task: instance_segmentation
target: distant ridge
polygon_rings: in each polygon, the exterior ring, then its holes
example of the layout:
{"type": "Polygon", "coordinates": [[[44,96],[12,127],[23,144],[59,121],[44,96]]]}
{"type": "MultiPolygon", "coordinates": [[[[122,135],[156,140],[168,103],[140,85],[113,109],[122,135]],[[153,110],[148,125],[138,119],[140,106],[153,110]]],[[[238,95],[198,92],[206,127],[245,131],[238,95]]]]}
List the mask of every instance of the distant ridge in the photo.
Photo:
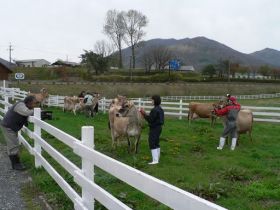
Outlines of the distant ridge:
{"type": "MultiPolygon", "coordinates": [[[[242,53],[227,46],[214,40],[209,39],[205,37],[196,37],[194,38],[186,38],[178,40],[174,39],[153,39],[141,42],[138,49],[137,47],[136,58],[136,67],[143,67],[140,61],[140,58],[143,54],[146,49],[157,46],[164,46],[169,48],[177,58],[178,58],[186,65],[193,65],[196,69],[200,69],[209,64],[217,64],[221,60],[228,60],[228,59],[232,62],[236,62],[245,65],[249,65],[253,67],[257,66],[266,65],[280,67],[280,52],[276,50],[266,48],[266,49],[249,54],[242,53]]],[[[125,48],[123,51],[124,61],[124,65],[127,66],[129,65],[129,58],[131,53],[130,48],[125,48]]]]}
{"type": "Polygon", "coordinates": [[[252,56],[269,63],[270,64],[276,66],[280,66],[280,51],[274,49],[268,48],[266,48],[260,51],[257,51],[253,53],[249,54],[251,55],[252,55],[252,56]]]}

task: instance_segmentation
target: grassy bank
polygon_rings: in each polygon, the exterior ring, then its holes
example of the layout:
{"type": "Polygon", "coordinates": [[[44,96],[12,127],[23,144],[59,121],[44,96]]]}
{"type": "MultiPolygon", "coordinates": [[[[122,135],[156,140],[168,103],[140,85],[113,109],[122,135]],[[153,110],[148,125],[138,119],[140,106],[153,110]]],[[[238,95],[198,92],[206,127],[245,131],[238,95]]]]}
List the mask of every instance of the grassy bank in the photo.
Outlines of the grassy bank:
{"type": "MultiPolygon", "coordinates": [[[[240,145],[235,151],[230,151],[227,145],[223,151],[217,151],[216,148],[222,128],[221,123],[214,127],[210,129],[208,120],[199,120],[188,126],[186,120],[180,120],[173,118],[167,118],[161,138],[161,148],[162,152],[160,164],[151,166],[146,163],[150,161],[150,153],[147,142],[148,129],[145,125],[141,139],[139,155],[127,154],[126,143],[114,150],[111,149],[111,141],[109,131],[107,127],[108,116],[104,114],[99,114],[93,119],[86,118],[82,115],[74,116],[70,113],[64,113],[57,109],[53,109],[54,120],[48,123],[80,139],[81,125],[93,125],[95,129],[95,146],[97,150],[111,157],[174,185],[212,201],[229,209],[279,209],[280,204],[279,175],[280,146],[279,141],[279,124],[255,123],[253,131],[253,142],[249,142],[249,137],[242,135],[240,145]]],[[[96,168],[95,181],[119,199],[126,203],[134,209],[168,209],[167,207],[157,202],[101,170],[96,168]]],[[[36,186],[46,194],[49,203],[56,209],[73,209],[73,205],[46,172],[42,169],[38,170],[34,169],[33,158],[25,151],[23,155],[24,161],[28,166],[36,186]]],[[[51,136],[43,132],[43,138],[79,166],[81,165],[80,158],[73,154],[71,150],[51,136]]],[[[74,184],[72,177],[65,172],[54,160],[45,153],[43,154],[75,189],[80,190],[78,186],[74,184]]],[[[96,209],[104,209],[97,202],[96,209]]]]}
{"type": "Polygon", "coordinates": [[[129,97],[143,97],[150,96],[154,94],[158,94],[162,96],[178,96],[182,95],[189,96],[196,96],[203,95],[201,96],[214,95],[225,95],[226,93],[230,93],[233,95],[248,95],[257,94],[280,93],[280,84],[270,83],[201,83],[111,83],[97,83],[76,84],[70,83],[54,84],[40,83],[36,84],[20,83],[11,83],[11,87],[18,87],[23,90],[37,92],[42,88],[47,88],[50,94],[57,95],[77,95],[83,90],[96,91],[100,93],[102,97],[114,97],[118,94],[125,95],[129,97]]]}

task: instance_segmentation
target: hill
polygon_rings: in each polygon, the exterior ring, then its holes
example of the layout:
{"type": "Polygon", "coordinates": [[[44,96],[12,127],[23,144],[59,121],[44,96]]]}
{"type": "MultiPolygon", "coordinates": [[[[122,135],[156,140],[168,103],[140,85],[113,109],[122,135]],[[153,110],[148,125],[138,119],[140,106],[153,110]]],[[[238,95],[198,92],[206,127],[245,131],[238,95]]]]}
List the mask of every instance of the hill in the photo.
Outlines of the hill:
{"type": "Polygon", "coordinates": [[[249,54],[256,58],[268,63],[275,66],[280,66],[280,51],[269,48],[264,48],[266,49],[249,54]]]}
{"type": "MultiPolygon", "coordinates": [[[[251,54],[242,53],[214,40],[209,39],[205,37],[197,37],[193,38],[187,38],[178,40],[174,39],[154,39],[146,41],[141,42],[138,48],[136,54],[136,66],[141,67],[143,66],[140,61],[140,59],[144,52],[148,49],[159,46],[164,46],[169,48],[175,57],[180,59],[184,65],[193,65],[197,69],[199,69],[206,65],[211,64],[217,64],[221,60],[228,60],[228,59],[232,62],[236,62],[240,64],[254,66],[268,65],[280,67],[280,52],[277,50],[278,54],[273,51],[273,58],[270,57],[272,53],[272,49],[263,51],[256,52],[251,54]]],[[[131,54],[130,48],[126,48],[123,50],[124,62],[124,66],[129,66],[129,58],[131,54]]]]}

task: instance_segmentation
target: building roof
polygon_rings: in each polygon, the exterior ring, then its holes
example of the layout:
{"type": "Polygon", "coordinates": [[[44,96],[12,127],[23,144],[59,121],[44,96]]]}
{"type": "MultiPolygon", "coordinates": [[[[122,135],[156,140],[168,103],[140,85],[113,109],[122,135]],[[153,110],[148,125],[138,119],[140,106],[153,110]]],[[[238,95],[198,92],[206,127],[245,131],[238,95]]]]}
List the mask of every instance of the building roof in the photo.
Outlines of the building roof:
{"type": "Polygon", "coordinates": [[[195,68],[192,66],[181,66],[179,70],[182,71],[195,71],[195,68]]]}
{"type": "Polygon", "coordinates": [[[0,59],[0,65],[4,67],[4,68],[8,70],[9,73],[13,73],[12,72],[11,68],[15,67],[15,64],[9,62],[1,58],[0,59]]]}
{"type": "Polygon", "coordinates": [[[57,60],[57,61],[51,64],[51,65],[64,66],[79,66],[80,64],[75,62],[71,62],[67,61],[57,60]]]}
{"type": "Polygon", "coordinates": [[[15,60],[16,63],[25,63],[34,62],[43,61],[49,64],[50,64],[50,62],[44,59],[28,59],[24,60],[15,60]]]}

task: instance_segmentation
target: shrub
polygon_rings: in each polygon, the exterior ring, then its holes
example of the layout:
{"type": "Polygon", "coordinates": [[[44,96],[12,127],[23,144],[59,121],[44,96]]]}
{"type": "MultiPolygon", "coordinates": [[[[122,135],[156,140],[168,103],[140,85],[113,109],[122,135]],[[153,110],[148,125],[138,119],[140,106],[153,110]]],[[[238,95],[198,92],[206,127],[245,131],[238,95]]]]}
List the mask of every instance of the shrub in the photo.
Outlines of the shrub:
{"type": "Polygon", "coordinates": [[[233,182],[240,181],[245,181],[249,179],[249,175],[248,174],[247,175],[245,170],[243,170],[236,168],[231,167],[225,170],[226,171],[221,172],[221,176],[225,179],[233,182]]]}
{"type": "Polygon", "coordinates": [[[208,185],[204,185],[200,184],[190,191],[194,194],[198,195],[198,196],[206,199],[212,201],[214,201],[218,199],[222,196],[227,196],[227,189],[219,183],[211,183],[208,185]]]}

